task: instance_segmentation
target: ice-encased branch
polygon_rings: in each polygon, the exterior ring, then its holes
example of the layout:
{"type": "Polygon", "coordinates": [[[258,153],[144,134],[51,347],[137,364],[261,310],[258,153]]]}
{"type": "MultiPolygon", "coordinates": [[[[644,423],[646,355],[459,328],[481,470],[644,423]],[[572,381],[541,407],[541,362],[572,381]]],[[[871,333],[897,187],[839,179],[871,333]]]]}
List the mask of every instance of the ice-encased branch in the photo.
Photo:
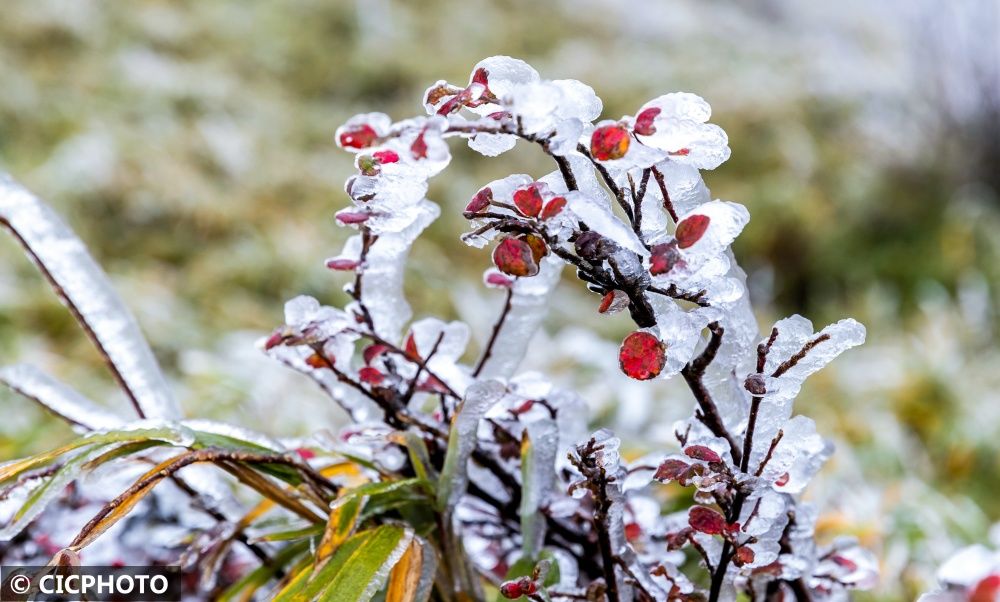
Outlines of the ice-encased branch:
{"type": "Polygon", "coordinates": [[[49,281],[57,294],[78,320],[105,358],[115,377],[141,417],[150,418],[175,419],[180,417],[180,409],[172,394],[151,350],[133,316],[112,287],[106,275],[91,257],[83,243],[49,206],[6,174],[0,173],[0,224],[11,232],[49,281]]]}

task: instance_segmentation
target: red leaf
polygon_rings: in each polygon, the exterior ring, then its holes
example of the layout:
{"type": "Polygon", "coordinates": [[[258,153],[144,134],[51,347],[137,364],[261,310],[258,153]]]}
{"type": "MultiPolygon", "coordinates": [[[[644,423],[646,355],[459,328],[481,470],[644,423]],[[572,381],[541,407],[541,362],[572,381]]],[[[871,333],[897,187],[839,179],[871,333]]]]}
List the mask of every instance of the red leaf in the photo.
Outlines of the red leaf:
{"type": "Polygon", "coordinates": [[[491,269],[488,272],[485,279],[486,284],[492,286],[497,287],[508,288],[513,285],[513,280],[499,272],[491,269]]]}
{"type": "Polygon", "coordinates": [[[465,213],[477,213],[487,208],[493,201],[493,194],[491,188],[485,187],[477,192],[475,196],[469,202],[465,209],[465,213]]]}
{"type": "Polygon", "coordinates": [[[681,221],[678,225],[674,235],[678,244],[679,248],[684,249],[694,245],[705,234],[710,222],[710,218],[705,215],[693,215],[681,221]]]}
{"type": "Polygon", "coordinates": [[[545,206],[540,215],[540,219],[547,220],[553,218],[561,212],[567,203],[566,199],[562,196],[551,199],[545,206]]]}
{"type": "Polygon", "coordinates": [[[330,362],[328,363],[327,359],[317,353],[313,353],[305,359],[305,363],[311,367],[315,369],[321,369],[328,368],[330,362]]]}
{"type": "Polygon", "coordinates": [[[373,385],[377,385],[382,383],[384,379],[384,376],[378,369],[366,366],[359,370],[359,377],[361,381],[373,385]]]}
{"type": "Polygon", "coordinates": [[[395,152],[391,150],[381,150],[373,153],[373,157],[382,164],[386,164],[395,163],[399,161],[399,155],[395,152]]]}
{"type": "Polygon", "coordinates": [[[539,263],[544,256],[548,254],[548,247],[542,238],[533,234],[524,234],[519,237],[519,239],[527,243],[531,249],[533,258],[536,263],[539,263]]]}
{"type": "Polygon", "coordinates": [[[596,159],[602,161],[613,160],[622,158],[626,153],[630,144],[630,139],[629,132],[624,128],[618,125],[608,125],[597,128],[593,133],[591,140],[591,155],[596,159]]]}
{"type": "Polygon", "coordinates": [[[677,247],[677,243],[674,241],[655,245],[651,248],[650,264],[650,274],[655,275],[666,274],[683,261],[677,247]]]}
{"type": "Polygon", "coordinates": [[[363,358],[366,365],[370,363],[379,356],[388,351],[388,346],[381,344],[372,344],[363,349],[363,358]]]}
{"type": "Polygon", "coordinates": [[[628,522],[624,527],[624,533],[627,540],[631,542],[636,540],[642,535],[642,531],[641,527],[638,523],[634,522],[628,522]]]}
{"type": "Polygon", "coordinates": [[[411,332],[408,336],[405,342],[405,353],[408,358],[414,361],[419,362],[421,359],[415,340],[413,333],[411,332]]]}
{"type": "Polygon", "coordinates": [[[690,465],[682,460],[674,458],[671,458],[664,461],[658,468],[654,476],[655,479],[665,482],[674,481],[682,481],[687,475],[690,465]]]}
{"type": "Polygon", "coordinates": [[[426,130],[422,130],[416,137],[411,145],[410,150],[415,159],[422,159],[427,157],[428,147],[425,140],[425,136],[426,130]]]}
{"type": "Polygon", "coordinates": [[[369,124],[359,124],[341,132],[339,141],[341,146],[360,149],[370,147],[378,137],[376,132],[369,124]]]}
{"type": "Polygon", "coordinates": [[[712,463],[713,462],[721,462],[722,460],[718,453],[708,447],[700,445],[695,445],[689,447],[684,450],[686,455],[692,458],[712,463]]]}
{"type": "Polygon", "coordinates": [[[513,202],[519,212],[528,217],[537,217],[542,209],[543,200],[538,187],[533,184],[513,192],[513,202]]]}
{"type": "Polygon", "coordinates": [[[968,598],[969,602],[995,602],[1000,594],[1000,574],[993,574],[983,579],[977,583],[968,598]]]}
{"type": "Polygon", "coordinates": [[[600,305],[598,309],[599,313],[606,313],[610,309],[611,305],[615,299],[615,291],[608,291],[603,297],[600,305]]]}
{"type": "Polygon", "coordinates": [[[654,336],[646,332],[639,331],[628,335],[622,343],[619,354],[619,361],[622,371],[631,378],[639,380],[647,380],[655,377],[660,374],[666,362],[666,346],[654,336]]]}
{"type": "Polygon", "coordinates": [[[734,557],[734,561],[737,566],[743,566],[752,563],[755,557],[754,551],[749,547],[744,546],[737,548],[734,557]]]}
{"type": "Polygon", "coordinates": [[[297,448],[295,451],[300,458],[307,461],[311,459],[315,458],[316,454],[311,450],[307,448],[297,448]]]}
{"type": "Polygon", "coordinates": [[[342,223],[347,224],[355,224],[362,223],[368,220],[371,216],[368,212],[362,211],[353,212],[347,211],[341,211],[336,214],[336,219],[342,223]]]}
{"type": "Polygon", "coordinates": [[[634,130],[636,134],[643,135],[651,135],[655,133],[657,128],[653,125],[654,119],[660,114],[661,109],[656,107],[652,107],[643,111],[636,116],[634,130]]]}
{"type": "Polygon", "coordinates": [[[690,509],[688,521],[690,526],[695,530],[705,534],[714,535],[722,534],[726,528],[726,520],[721,514],[714,510],[703,506],[695,506],[690,509]]]}
{"type": "Polygon", "coordinates": [[[480,84],[484,86],[488,86],[488,78],[489,72],[484,68],[478,68],[474,73],[471,79],[471,83],[475,83],[480,84]]]}
{"type": "Polygon", "coordinates": [[[326,267],[332,270],[339,271],[351,271],[358,267],[359,263],[358,261],[350,259],[332,258],[326,261],[326,267]]]}
{"type": "Polygon", "coordinates": [[[785,486],[790,480],[790,475],[786,472],[779,477],[775,482],[775,486],[781,487],[785,486]]]}
{"type": "Polygon", "coordinates": [[[494,250],[492,258],[498,269],[504,273],[513,276],[522,277],[533,276],[538,273],[539,267],[534,258],[533,250],[529,243],[515,238],[506,238],[500,242],[494,250]]]}

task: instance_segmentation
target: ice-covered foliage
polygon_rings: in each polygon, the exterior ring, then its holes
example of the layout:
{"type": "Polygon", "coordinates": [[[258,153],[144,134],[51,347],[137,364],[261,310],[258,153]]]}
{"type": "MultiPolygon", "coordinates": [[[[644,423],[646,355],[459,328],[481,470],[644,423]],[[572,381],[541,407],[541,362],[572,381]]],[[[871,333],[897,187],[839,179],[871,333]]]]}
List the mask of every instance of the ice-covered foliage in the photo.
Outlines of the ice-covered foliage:
{"type": "MultiPolygon", "coordinates": [[[[730,155],[727,135],[712,123],[709,103],[691,93],[667,93],[640,106],[635,115],[601,120],[602,102],[590,87],[574,80],[546,80],[522,60],[494,56],[474,66],[467,83],[436,82],[422,99],[427,115],[396,121],[381,113],[358,114],[336,131],[336,143],[355,155],[356,172],[344,187],[351,203],[335,214],[338,224],[358,231],[326,265],[345,280],[350,304],[333,308],[304,295],[287,302],[284,324],[259,342],[265,353],[312,378],[353,420],[337,434],[322,431],[309,441],[277,442],[241,430],[165,414],[165,395],[126,315],[113,332],[106,309],[113,300],[93,272],[74,287],[73,261],[91,265],[72,237],[21,189],[5,179],[1,215],[96,337],[127,390],[168,422],[142,426],[92,409],[92,403],[31,368],[15,367],[0,373],[5,382],[86,430],[99,428],[68,448],[0,467],[8,497],[33,487],[56,488],[106,462],[145,460],[154,466],[98,512],[74,538],[57,546],[78,554],[162,479],[178,480],[191,463],[212,463],[269,500],[249,511],[222,495],[211,506],[217,525],[201,531],[200,568],[212,573],[237,539],[264,567],[232,587],[247,594],[271,582],[281,600],[340,596],[367,601],[383,588],[389,601],[483,599],[491,586],[506,598],[609,600],[840,600],[851,589],[871,586],[877,574],[873,557],[847,538],[822,546],[813,539],[818,509],[798,499],[833,450],[810,419],[794,413],[793,403],[807,377],[865,338],[865,328],[849,318],[817,331],[807,319],[793,315],[761,334],[749,303],[745,277],[730,248],[751,218],[745,206],[712,198],[698,170],[718,168],[730,155]],[[635,327],[618,348],[619,369],[634,380],[681,379],[691,392],[693,413],[674,427],[677,448],[630,461],[615,434],[603,428],[590,435],[584,400],[520,364],[562,275],[571,272],[594,294],[594,316],[627,311],[635,327]],[[470,191],[461,214],[470,222],[461,240],[484,251],[484,285],[505,299],[486,342],[471,351],[468,326],[431,317],[414,320],[402,288],[409,247],[442,210],[427,198],[428,180],[450,164],[449,138],[464,138],[473,151],[492,157],[522,144],[536,145],[554,161],[552,173],[511,175],[470,191]],[[691,502],[678,512],[660,507],[664,487],[689,488],[691,502]],[[51,231],[70,244],[39,248],[51,231]],[[92,312],[83,300],[90,293],[106,300],[92,312]],[[124,343],[138,355],[118,366],[124,343]]],[[[199,501],[211,483],[180,488],[199,501]]]]}

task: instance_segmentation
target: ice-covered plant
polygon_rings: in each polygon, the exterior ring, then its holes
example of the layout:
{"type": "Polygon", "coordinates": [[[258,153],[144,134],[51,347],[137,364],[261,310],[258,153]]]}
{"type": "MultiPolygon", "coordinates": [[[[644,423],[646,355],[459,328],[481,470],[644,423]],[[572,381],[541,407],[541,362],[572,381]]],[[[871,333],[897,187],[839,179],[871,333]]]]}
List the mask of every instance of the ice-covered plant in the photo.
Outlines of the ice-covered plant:
{"type": "MultiPolygon", "coordinates": [[[[437,82],[423,96],[427,115],[396,122],[380,112],[355,116],[336,132],[337,144],[354,153],[357,172],[345,185],[351,203],[335,219],[358,232],[326,266],[348,276],[349,305],[339,309],[302,296],[285,305],[285,324],[260,343],[269,354],[313,379],[352,419],[337,437],[316,436],[307,442],[273,441],[231,426],[181,419],[148,348],[81,246],[42,203],[8,179],[0,196],[0,220],[20,239],[100,347],[142,420],[135,422],[92,410],[88,401],[29,367],[6,368],[1,377],[13,388],[41,402],[89,433],[67,447],[0,467],[6,498],[22,500],[4,534],[15,536],[78,475],[109,465],[155,463],[118,497],[97,507],[72,539],[53,547],[64,558],[74,556],[125,515],[161,481],[192,499],[212,519],[206,527],[177,516],[176,521],[199,534],[185,558],[210,588],[241,540],[261,565],[230,585],[224,597],[274,595],[280,599],[368,600],[379,593],[388,601],[481,599],[494,588],[503,598],[607,600],[733,600],[741,593],[755,600],[834,600],[874,581],[874,558],[848,539],[820,547],[812,536],[818,510],[798,497],[832,451],[809,418],[793,415],[793,402],[806,378],[865,337],[864,327],[849,318],[818,331],[800,315],[782,320],[761,334],[730,246],[750,219],[746,207],[711,198],[698,170],[718,168],[729,156],[727,135],[709,121],[710,106],[692,93],[669,93],[640,106],[634,116],[598,121],[603,105],[590,87],[575,80],[543,80],[520,60],[495,56],[475,65],[467,85],[437,82]],[[520,365],[532,334],[539,328],[562,272],[572,272],[594,294],[595,315],[627,311],[635,327],[618,349],[621,371],[635,380],[681,378],[694,398],[693,415],[674,426],[678,448],[628,461],[620,455],[621,441],[605,428],[589,434],[583,399],[520,365]],[[482,155],[497,156],[521,142],[536,145],[555,162],[552,174],[507,176],[470,192],[462,215],[471,223],[464,242],[491,251],[492,264],[482,279],[505,300],[487,341],[468,364],[469,327],[428,317],[414,322],[401,289],[408,250],[441,209],[427,198],[428,181],[451,161],[447,138],[461,138],[482,155]],[[263,497],[249,512],[221,491],[216,473],[184,482],[195,463],[215,465],[263,497]],[[662,506],[664,487],[690,488],[692,502],[679,510],[662,506]]],[[[154,527],[148,511],[116,536],[154,527]]],[[[39,518],[70,510],[64,501],[39,518]]]]}

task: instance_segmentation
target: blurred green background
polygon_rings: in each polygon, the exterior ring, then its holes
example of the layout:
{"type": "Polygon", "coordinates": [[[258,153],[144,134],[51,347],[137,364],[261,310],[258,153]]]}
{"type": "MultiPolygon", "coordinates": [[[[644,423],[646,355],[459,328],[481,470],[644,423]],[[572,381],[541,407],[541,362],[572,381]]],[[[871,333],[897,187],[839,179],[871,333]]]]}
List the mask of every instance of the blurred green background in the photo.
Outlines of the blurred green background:
{"type": "MultiPolygon", "coordinates": [[[[768,0],[750,2],[569,0],[542,3],[517,0],[168,1],[12,0],[0,13],[0,165],[57,207],[87,243],[138,317],[191,414],[240,419],[278,435],[306,434],[316,423],[293,411],[291,397],[324,404],[307,384],[258,358],[252,340],[281,321],[282,303],[300,292],[340,304],[342,280],[324,269],[322,259],[337,253],[347,233],[333,226],[332,213],[346,202],[341,182],[352,170],[351,157],[334,148],[332,131],[353,113],[378,109],[399,118],[419,113],[422,90],[439,78],[462,83],[477,60],[498,53],[524,58],[546,77],[581,79],[605,100],[605,118],[633,112],[649,97],[681,89],[704,95],[730,137],[733,159],[705,177],[715,196],[745,203],[753,219],[736,245],[763,325],[796,311],[822,325],[850,314],[869,326],[869,343],[808,384],[797,407],[840,444],[839,454],[814,494],[832,509],[823,524],[861,536],[882,558],[886,575],[875,599],[912,599],[939,560],[961,542],[986,539],[988,526],[999,519],[1000,355],[996,347],[1000,258],[1000,5],[992,0],[970,0],[943,7],[928,0],[820,3],[768,0]]],[[[97,399],[125,407],[88,342],[11,240],[0,240],[0,361],[35,361],[97,399]]],[[[488,259],[457,242],[465,224],[458,210],[483,182],[517,171],[538,174],[539,156],[525,148],[488,162],[456,146],[452,168],[431,185],[445,213],[415,248],[407,287],[417,315],[459,316],[488,259]]],[[[0,459],[46,448],[70,436],[69,430],[21,400],[1,392],[0,459]]],[[[581,325],[575,307],[589,312],[596,301],[567,278],[547,329],[581,325]]],[[[625,321],[597,322],[597,332],[611,340],[624,334],[625,321]]]]}

